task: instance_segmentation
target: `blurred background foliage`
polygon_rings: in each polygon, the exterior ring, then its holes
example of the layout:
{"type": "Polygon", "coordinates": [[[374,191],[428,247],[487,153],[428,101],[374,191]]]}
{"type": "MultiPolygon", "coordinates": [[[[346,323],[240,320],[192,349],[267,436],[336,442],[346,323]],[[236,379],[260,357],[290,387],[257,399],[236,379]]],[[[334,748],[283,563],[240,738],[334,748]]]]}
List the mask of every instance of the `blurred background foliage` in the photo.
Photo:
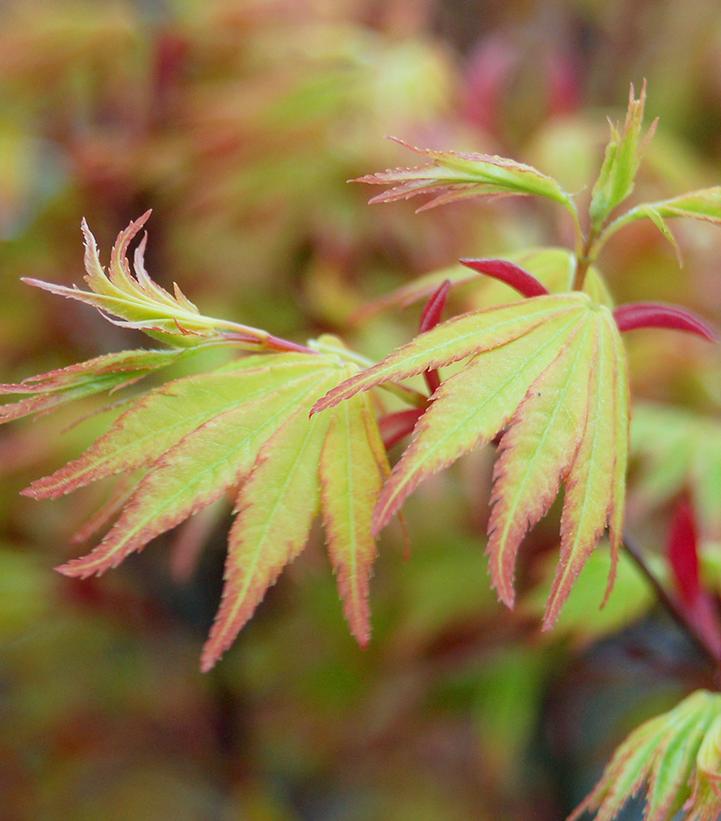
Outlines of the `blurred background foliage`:
{"type": "MultiPolygon", "coordinates": [[[[80,218],[86,215],[104,249],[127,222],[151,206],[149,270],[162,285],[176,280],[201,309],[297,338],[330,330],[373,357],[413,334],[420,308],[360,311],[379,297],[462,256],[495,254],[569,241],[569,226],[545,205],[526,201],[457,205],[416,216],[410,203],[368,208],[368,191],[345,180],[408,161],[387,133],[421,145],[498,153],[534,163],[585,200],[608,134],[603,115],[619,115],[631,80],[649,79],[649,114],[663,118],[634,195],[647,200],[721,182],[721,13],[716,2],[659,0],[463,2],[459,0],[147,0],[106,2],[6,0],[0,8],[0,358],[4,382],[142,342],[83,308],[24,288],[20,274],[71,284],[81,276],[80,218]]],[[[197,673],[197,656],[219,597],[227,508],[221,504],[103,579],[76,583],[56,576],[51,567],[75,552],[71,536],[103,501],[102,490],[41,505],[16,495],[25,484],[78,453],[103,426],[103,414],[67,427],[97,405],[85,405],[0,433],[0,787],[2,819],[181,819],[453,821],[457,819],[560,819],[582,796],[627,730],[705,680],[706,671],[629,561],[621,563],[618,585],[605,611],[598,610],[609,558],[601,549],[589,563],[556,632],[541,635],[537,619],[554,553],[554,512],[526,544],[521,570],[522,602],[513,615],[500,610],[489,587],[482,557],[492,454],[481,451],[423,487],[407,506],[413,553],[405,558],[399,533],[384,535],[373,591],[374,641],[363,653],[347,634],[319,536],[276,587],[223,663],[207,677],[197,673]]],[[[627,337],[637,398],[628,522],[663,579],[672,586],[666,554],[669,520],[678,498],[689,496],[697,509],[704,575],[710,591],[721,591],[721,362],[710,347],[688,336],[642,331],[627,337]]],[[[676,300],[720,323],[719,236],[706,225],[681,224],[684,269],[652,225],[639,222],[614,238],[599,263],[616,300],[676,300]]],[[[479,283],[454,295],[458,310],[490,297],[479,283]]]]}

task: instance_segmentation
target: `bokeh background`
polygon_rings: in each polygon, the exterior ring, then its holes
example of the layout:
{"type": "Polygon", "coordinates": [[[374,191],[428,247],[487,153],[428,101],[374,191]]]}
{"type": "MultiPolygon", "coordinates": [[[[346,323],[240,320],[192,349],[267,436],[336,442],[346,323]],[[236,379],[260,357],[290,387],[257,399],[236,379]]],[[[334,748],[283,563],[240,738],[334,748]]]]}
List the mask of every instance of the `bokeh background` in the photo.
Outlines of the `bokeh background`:
{"type": "MultiPolygon", "coordinates": [[[[414,333],[420,308],[365,312],[362,307],[423,273],[450,265],[461,255],[489,255],[568,241],[569,226],[544,203],[461,204],[415,216],[412,203],[367,207],[368,191],[345,180],[410,160],[388,134],[422,145],[497,153],[535,164],[585,200],[608,134],[605,115],[621,116],[630,82],[649,81],[649,115],[662,118],[634,196],[647,200],[721,182],[721,9],[706,0],[478,0],[141,0],[118,2],[6,0],[0,6],[0,375],[4,382],[144,342],[83,307],[22,286],[21,274],[69,284],[82,276],[80,218],[86,216],[106,253],[115,234],[132,218],[152,207],[148,268],[162,285],[176,280],[201,309],[297,339],[332,331],[369,356],[379,356],[414,333]]],[[[619,587],[606,611],[597,611],[608,557],[596,554],[555,633],[540,635],[537,613],[557,545],[557,510],[527,542],[520,574],[521,604],[513,615],[500,609],[490,591],[482,557],[492,454],[480,451],[421,489],[407,507],[413,553],[405,558],[397,532],[384,535],[373,587],[374,640],[361,652],[347,634],[319,532],[268,597],[224,661],[209,676],[198,673],[198,654],[219,598],[228,511],[222,504],[101,579],[77,582],[54,575],[51,567],[83,549],[72,537],[104,499],[105,487],[49,504],[18,496],[19,489],[78,453],[107,423],[106,413],[69,426],[98,405],[86,404],[0,431],[0,819],[65,820],[448,821],[471,819],[560,820],[584,794],[624,732],[706,679],[694,650],[658,608],[633,566],[622,562],[619,587]]],[[[629,502],[629,523],[662,576],[667,575],[668,520],[679,497],[694,499],[708,590],[720,589],[721,369],[717,352],[690,337],[640,331],[628,339],[639,420],[629,502]]],[[[615,238],[600,260],[615,298],[676,300],[721,323],[721,232],[702,224],[677,225],[684,269],[652,225],[638,223],[615,238]]],[[[483,288],[460,291],[455,308],[483,301],[483,288]]]]}

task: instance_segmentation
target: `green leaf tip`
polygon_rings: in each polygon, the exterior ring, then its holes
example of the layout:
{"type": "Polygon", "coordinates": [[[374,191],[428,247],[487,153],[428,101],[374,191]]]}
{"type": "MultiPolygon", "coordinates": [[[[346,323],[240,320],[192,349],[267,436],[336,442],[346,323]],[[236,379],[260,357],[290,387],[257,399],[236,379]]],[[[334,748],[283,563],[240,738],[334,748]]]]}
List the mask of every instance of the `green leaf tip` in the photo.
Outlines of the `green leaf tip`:
{"type": "Polygon", "coordinates": [[[606,148],[599,175],[593,189],[590,210],[591,223],[594,230],[599,230],[612,211],[632,193],[635,179],[645,148],[655,132],[657,121],[652,123],[644,136],[642,133],[646,96],[645,79],[638,99],[631,84],[625,122],[622,127],[609,121],[611,136],[606,148]]]}

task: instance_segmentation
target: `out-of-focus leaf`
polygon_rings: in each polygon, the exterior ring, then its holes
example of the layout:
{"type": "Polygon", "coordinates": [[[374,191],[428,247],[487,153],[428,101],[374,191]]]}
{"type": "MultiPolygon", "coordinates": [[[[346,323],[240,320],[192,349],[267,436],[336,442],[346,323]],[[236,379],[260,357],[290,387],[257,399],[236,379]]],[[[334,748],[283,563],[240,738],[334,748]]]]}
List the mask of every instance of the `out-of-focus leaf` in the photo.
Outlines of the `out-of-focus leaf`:
{"type": "Polygon", "coordinates": [[[670,821],[682,807],[686,817],[702,821],[714,821],[721,810],[721,796],[715,787],[721,776],[718,753],[721,710],[721,696],[705,691],[697,691],[667,713],[647,721],[631,733],[614,754],[595,789],[569,817],[569,821],[581,818],[585,812],[592,812],[597,821],[613,821],[631,797],[646,787],[646,807],[643,821],[670,821]]]}
{"type": "Polygon", "coordinates": [[[632,451],[639,457],[639,471],[635,490],[644,506],[655,506],[668,501],[685,488],[689,490],[699,521],[702,538],[718,538],[721,533],[721,425],[714,417],[679,408],[649,403],[639,403],[635,406],[631,432],[632,451]]]}
{"type": "MultiPolygon", "coordinates": [[[[624,551],[619,554],[614,586],[606,601],[603,603],[603,591],[608,579],[611,563],[611,556],[606,546],[602,546],[592,553],[579,575],[558,620],[553,635],[568,635],[582,644],[590,643],[601,637],[612,634],[624,628],[644,615],[654,603],[654,595],[647,582],[640,574],[635,565],[624,551]]],[[[551,584],[553,562],[549,561],[544,570],[544,578],[521,604],[522,610],[535,617],[542,617],[551,584]]]]}

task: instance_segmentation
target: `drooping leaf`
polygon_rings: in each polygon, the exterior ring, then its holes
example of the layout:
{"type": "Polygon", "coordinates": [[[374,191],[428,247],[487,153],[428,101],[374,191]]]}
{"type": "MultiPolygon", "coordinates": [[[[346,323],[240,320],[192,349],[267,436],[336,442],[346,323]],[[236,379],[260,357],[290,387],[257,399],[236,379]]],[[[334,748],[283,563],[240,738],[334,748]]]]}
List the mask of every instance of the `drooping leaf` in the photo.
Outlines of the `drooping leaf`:
{"type": "Polygon", "coordinates": [[[599,229],[610,213],[632,193],[644,147],[653,135],[655,122],[644,137],[642,132],[646,95],[645,83],[637,100],[632,85],[630,89],[627,113],[623,128],[610,122],[611,138],[606,148],[603,162],[596,182],[593,189],[590,211],[592,224],[595,229],[599,229]]]}
{"type": "Polygon", "coordinates": [[[684,817],[704,821],[714,821],[721,811],[721,795],[718,791],[719,771],[719,738],[721,710],[721,696],[705,691],[696,691],[667,713],[647,721],[631,733],[614,754],[595,789],[569,817],[568,821],[575,821],[588,812],[598,821],[613,821],[630,798],[646,786],[646,806],[643,821],[671,821],[680,809],[684,809],[684,817]]]}
{"type": "MultiPolygon", "coordinates": [[[[525,534],[546,513],[558,492],[562,476],[566,476],[573,466],[576,453],[580,446],[588,415],[590,365],[595,363],[594,349],[597,343],[597,331],[589,321],[582,321],[566,339],[566,343],[546,370],[529,386],[527,395],[516,410],[510,428],[501,441],[500,454],[495,466],[488,548],[490,572],[499,597],[507,606],[512,607],[514,602],[513,582],[517,551],[525,534]]],[[[547,616],[558,611],[557,578],[549,600],[547,616]]],[[[562,526],[562,537],[567,534],[562,526]]]]}
{"type": "Polygon", "coordinates": [[[370,624],[368,608],[368,588],[371,569],[376,551],[372,528],[372,514],[384,481],[390,471],[384,447],[367,396],[360,396],[340,406],[331,421],[321,456],[320,469],[323,516],[330,554],[342,594],[346,617],[354,634],[361,645],[367,644],[370,636],[370,624]],[[359,435],[365,430],[366,436],[359,435]]]}
{"type": "Polygon", "coordinates": [[[421,148],[410,145],[399,139],[393,138],[396,142],[429,160],[428,164],[416,167],[391,169],[359,178],[356,182],[391,186],[388,190],[372,198],[370,203],[385,203],[408,199],[420,195],[432,195],[430,199],[419,211],[469,198],[509,196],[540,196],[559,203],[570,209],[574,207],[570,197],[556,181],[531,166],[501,157],[476,153],[462,153],[421,148]]]}
{"type": "Polygon", "coordinates": [[[96,549],[86,557],[70,561],[58,569],[67,575],[84,578],[116,566],[131,553],[141,549],[152,539],[175,526],[214,501],[228,488],[236,484],[251,467],[263,442],[286,417],[314,396],[318,371],[304,373],[304,378],[288,379],[285,385],[275,385],[268,379],[262,395],[259,390],[227,411],[216,411],[200,424],[195,420],[193,429],[168,448],[165,442],[162,451],[111,530],[96,549]]]}
{"type": "Polygon", "coordinates": [[[489,567],[499,598],[511,607],[514,601],[513,580],[516,553],[524,534],[547,512],[563,481],[567,486],[562,525],[561,561],[546,612],[545,627],[553,625],[574,579],[609,524],[614,557],[618,551],[623,515],[628,428],[628,390],[624,348],[610,310],[577,293],[541,296],[510,305],[466,314],[439,325],[336,388],[314,406],[315,412],[333,407],[377,385],[411,376],[426,369],[465,359],[469,360],[435,392],[431,405],[416,425],[410,446],[395,467],[381,495],[373,518],[376,532],[384,526],[420,481],[444,468],[473,447],[490,441],[504,430],[494,476],[493,508],[489,524],[489,567]]]}
{"type": "MultiPolygon", "coordinates": [[[[279,353],[246,357],[212,371],[171,381],[136,400],[82,456],[49,476],[34,482],[25,493],[36,498],[54,498],[120,472],[129,477],[82,529],[77,540],[89,537],[119,511],[118,518],[96,548],[82,558],[71,560],[57,569],[65,575],[82,578],[107,571],[160,535],[206,509],[228,491],[240,484],[237,507],[239,514],[231,531],[223,602],[203,656],[203,669],[209,669],[227,648],[285,565],[303,549],[314,516],[322,508],[331,558],[345,612],[353,634],[362,645],[370,636],[368,589],[376,549],[371,530],[372,511],[389,468],[375,414],[367,396],[360,396],[322,417],[309,418],[310,408],[324,393],[359,370],[343,359],[343,344],[331,337],[316,341],[333,353],[279,353]]],[[[38,384],[63,385],[75,377],[63,371],[36,380],[38,384]]],[[[135,363],[130,354],[119,361],[135,363]]]]}
{"type": "Polygon", "coordinates": [[[238,632],[249,619],[268,588],[274,584],[283,568],[301,552],[307,540],[312,522],[317,513],[320,499],[318,475],[318,466],[329,422],[328,418],[308,418],[304,408],[300,408],[276,431],[261,451],[254,469],[242,490],[237,503],[239,513],[229,535],[229,547],[224,576],[225,581],[221,605],[203,651],[201,666],[204,671],[209,670],[235,639],[238,632]]]}
{"type": "Polygon", "coordinates": [[[246,402],[260,401],[282,385],[286,389],[300,381],[311,379],[317,374],[318,361],[305,355],[288,354],[282,357],[264,357],[236,362],[233,366],[172,381],[145,395],[118,418],[107,433],[99,439],[80,457],[48,476],[35,481],[23,492],[34,498],[55,498],[78,489],[92,482],[151,463],[193,431],[218,415],[229,411],[246,402]]]}

